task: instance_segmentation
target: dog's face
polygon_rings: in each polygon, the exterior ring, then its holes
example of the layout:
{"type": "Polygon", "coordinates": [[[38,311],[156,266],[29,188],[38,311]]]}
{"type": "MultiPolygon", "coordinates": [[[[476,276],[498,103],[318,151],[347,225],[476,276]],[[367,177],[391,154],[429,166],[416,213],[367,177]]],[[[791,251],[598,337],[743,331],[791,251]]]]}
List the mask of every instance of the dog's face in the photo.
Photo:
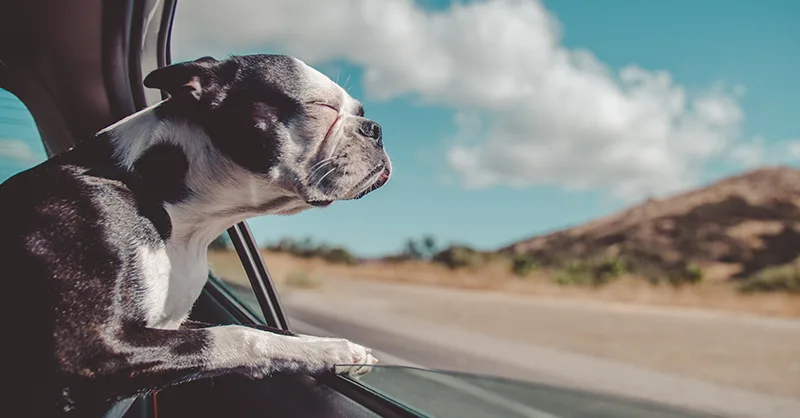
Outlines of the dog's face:
{"type": "Polygon", "coordinates": [[[164,90],[172,96],[166,104],[167,117],[181,113],[204,128],[215,148],[250,176],[261,180],[259,187],[279,187],[311,206],[326,206],[336,200],[357,199],[384,185],[391,175],[391,162],[384,149],[381,126],[366,118],[361,104],[326,76],[295,58],[275,55],[247,55],[220,61],[207,57],[154,70],[144,81],[146,86],[164,90]]]}

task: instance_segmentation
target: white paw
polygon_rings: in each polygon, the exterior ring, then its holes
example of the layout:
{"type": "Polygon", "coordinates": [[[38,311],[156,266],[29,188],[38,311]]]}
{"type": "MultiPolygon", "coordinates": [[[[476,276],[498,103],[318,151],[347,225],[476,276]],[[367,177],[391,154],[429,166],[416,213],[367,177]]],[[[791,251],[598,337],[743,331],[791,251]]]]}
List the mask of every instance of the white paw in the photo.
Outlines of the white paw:
{"type": "Polygon", "coordinates": [[[372,350],[344,339],[336,338],[327,338],[301,335],[299,338],[314,348],[323,364],[326,371],[332,371],[336,374],[341,375],[346,375],[352,378],[358,378],[369,372],[378,361],[371,353],[372,350]]]}

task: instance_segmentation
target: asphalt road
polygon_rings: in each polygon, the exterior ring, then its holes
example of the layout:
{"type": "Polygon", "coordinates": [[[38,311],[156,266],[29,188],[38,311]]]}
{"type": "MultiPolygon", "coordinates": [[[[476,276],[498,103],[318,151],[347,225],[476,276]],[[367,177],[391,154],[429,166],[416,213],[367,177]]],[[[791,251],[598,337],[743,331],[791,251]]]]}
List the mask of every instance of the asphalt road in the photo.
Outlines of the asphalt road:
{"type": "MultiPolygon", "coordinates": [[[[633,309],[622,307],[553,301],[416,286],[331,279],[318,289],[281,289],[282,299],[293,329],[303,333],[344,337],[374,349],[381,363],[474,373],[580,389],[605,394],[654,402],[727,417],[778,418],[800,418],[800,372],[793,371],[794,361],[800,362],[800,325],[798,321],[651,309],[633,309]]],[[[521,416],[542,417],[586,415],[555,414],[533,407],[522,392],[514,399],[480,387],[470,397],[492,399],[508,413],[470,416],[521,416]]],[[[427,387],[424,383],[394,376],[399,391],[427,387]]],[[[467,409],[474,412],[487,403],[482,401],[467,409]]],[[[475,391],[474,385],[461,391],[475,391]]]]}

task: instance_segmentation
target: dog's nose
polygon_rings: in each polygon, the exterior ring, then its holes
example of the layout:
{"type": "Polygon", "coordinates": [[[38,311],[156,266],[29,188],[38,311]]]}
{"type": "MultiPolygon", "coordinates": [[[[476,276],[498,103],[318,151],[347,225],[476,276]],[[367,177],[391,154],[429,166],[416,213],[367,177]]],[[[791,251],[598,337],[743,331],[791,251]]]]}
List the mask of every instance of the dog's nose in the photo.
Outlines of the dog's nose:
{"type": "Polygon", "coordinates": [[[364,136],[374,139],[377,141],[381,141],[382,137],[382,131],[380,125],[374,122],[369,120],[364,120],[361,124],[359,128],[359,133],[364,136]]]}

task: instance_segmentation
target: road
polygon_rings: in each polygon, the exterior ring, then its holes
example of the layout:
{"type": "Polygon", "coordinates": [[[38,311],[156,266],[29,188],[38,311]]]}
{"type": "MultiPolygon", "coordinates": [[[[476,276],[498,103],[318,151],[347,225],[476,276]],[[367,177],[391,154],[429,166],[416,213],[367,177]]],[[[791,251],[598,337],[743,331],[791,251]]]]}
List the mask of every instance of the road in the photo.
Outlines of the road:
{"type": "Polygon", "coordinates": [[[564,386],[652,401],[732,417],[774,418],[800,416],[800,320],[738,316],[720,313],[601,304],[588,301],[557,301],[505,294],[457,290],[415,285],[370,282],[331,278],[315,289],[281,288],[282,301],[294,329],[303,333],[341,336],[373,348],[383,364],[413,365],[436,369],[454,370],[564,386]]]}

